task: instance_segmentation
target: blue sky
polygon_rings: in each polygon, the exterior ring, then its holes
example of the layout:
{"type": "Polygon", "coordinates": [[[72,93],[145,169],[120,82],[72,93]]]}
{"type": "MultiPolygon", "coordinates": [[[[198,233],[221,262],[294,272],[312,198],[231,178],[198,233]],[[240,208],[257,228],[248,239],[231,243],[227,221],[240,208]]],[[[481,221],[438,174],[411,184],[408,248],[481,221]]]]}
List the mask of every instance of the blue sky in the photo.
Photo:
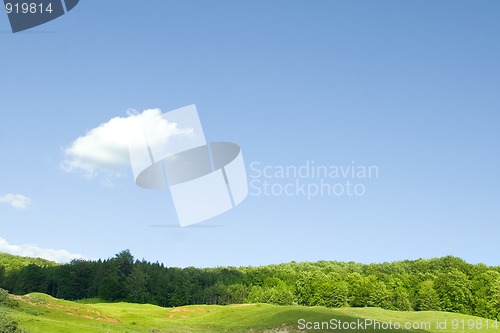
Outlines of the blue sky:
{"type": "MultiPolygon", "coordinates": [[[[62,260],[77,254],[87,258],[107,258],[128,247],[136,257],[178,266],[256,265],[294,261],[339,260],[365,263],[455,255],[474,263],[498,264],[500,161],[499,109],[500,73],[500,3],[496,1],[405,1],[168,1],[152,0],[137,2],[87,0],[59,19],[29,31],[11,34],[6,14],[0,15],[0,114],[0,250],[16,253],[31,251],[62,260]],[[120,177],[107,176],[87,177],[80,171],[67,172],[60,167],[67,157],[64,152],[79,137],[116,117],[127,117],[127,111],[160,108],[163,112],[196,103],[207,141],[233,141],[241,146],[249,175],[251,162],[266,166],[302,166],[308,161],[329,166],[376,165],[379,171],[376,178],[361,180],[367,191],[363,196],[318,196],[309,200],[302,196],[249,196],[239,207],[191,228],[180,228],[169,191],[146,191],[135,186],[130,169],[120,177]]],[[[279,184],[291,180],[270,179],[279,184]]]]}

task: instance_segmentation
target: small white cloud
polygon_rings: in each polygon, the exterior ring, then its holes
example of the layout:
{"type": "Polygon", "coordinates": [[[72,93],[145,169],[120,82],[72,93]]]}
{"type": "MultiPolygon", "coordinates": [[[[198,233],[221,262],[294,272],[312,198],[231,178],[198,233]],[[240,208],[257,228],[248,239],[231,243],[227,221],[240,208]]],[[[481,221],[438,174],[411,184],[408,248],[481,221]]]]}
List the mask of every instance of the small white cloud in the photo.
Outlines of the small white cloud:
{"type": "Polygon", "coordinates": [[[4,239],[0,237],[0,252],[21,256],[41,258],[60,263],[65,263],[69,262],[73,259],[83,259],[83,256],[79,254],[73,254],[65,250],[58,250],[41,248],[35,245],[31,245],[27,244],[23,245],[16,245],[10,244],[4,239]]]}
{"type": "Polygon", "coordinates": [[[138,113],[133,110],[127,111],[127,117],[116,117],[102,124],[76,139],[70,146],[64,149],[65,158],[61,166],[67,172],[82,171],[89,178],[102,174],[115,177],[120,177],[124,174],[123,169],[130,164],[129,153],[129,147],[140,147],[144,141],[144,133],[147,133],[149,138],[153,138],[154,142],[150,142],[151,145],[163,145],[176,136],[190,136],[194,134],[192,128],[179,128],[177,124],[163,119],[161,109],[151,109],[138,113]]]}
{"type": "Polygon", "coordinates": [[[23,210],[29,208],[29,207],[31,203],[31,199],[23,195],[19,194],[6,194],[8,195],[1,196],[0,199],[0,204],[5,204],[9,205],[14,208],[17,209],[23,210]]]}

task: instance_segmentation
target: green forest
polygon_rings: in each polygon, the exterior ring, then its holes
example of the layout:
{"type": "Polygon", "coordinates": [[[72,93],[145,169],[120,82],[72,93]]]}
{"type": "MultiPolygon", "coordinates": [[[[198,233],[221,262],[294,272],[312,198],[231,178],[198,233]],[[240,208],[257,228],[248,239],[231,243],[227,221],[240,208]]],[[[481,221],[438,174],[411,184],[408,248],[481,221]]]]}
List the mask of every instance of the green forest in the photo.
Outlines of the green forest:
{"type": "Polygon", "coordinates": [[[405,311],[445,311],[496,319],[500,316],[500,267],[490,267],[483,264],[470,264],[459,258],[451,256],[434,259],[409,260],[376,264],[365,264],[329,261],[290,263],[257,267],[177,268],[135,259],[127,249],[110,259],[94,261],[76,259],[67,264],[58,265],[48,261],[0,254],[0,288],[7,290],[12,294],[22,295],[35,292],[44,293],[60,299],[71,300],[96,299],[108,302],[148,303],[165,307],[173,307],[198,304],[219,305],[250,303],[267,303],[277,305],[299,305],[332,307],[378,307],[383,309],[405,311]]]}

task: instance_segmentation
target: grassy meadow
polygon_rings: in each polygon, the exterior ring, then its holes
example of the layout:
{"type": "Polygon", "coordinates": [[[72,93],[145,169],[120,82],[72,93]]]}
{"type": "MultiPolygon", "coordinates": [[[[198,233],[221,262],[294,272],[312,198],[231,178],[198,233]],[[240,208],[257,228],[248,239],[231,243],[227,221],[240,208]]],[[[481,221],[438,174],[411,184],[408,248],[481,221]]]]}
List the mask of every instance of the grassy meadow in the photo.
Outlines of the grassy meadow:
{"type": "Polygon", "coordinates": [[[33,333],[139,333],[224,332],[356,332],[430,332],[451,333],[480,332],[487,333],[500,331],[493,326],[495,322],[475,317],[452,313],[440,312],[410,312],[392,311],[375,308],[350,308],[330,309],[321,307],[279,306],[264,304],[254,304],[219,306],[210,306],[200,305],[169,308],[164,308],[156,306],[125,303],[103,303],[98,299],[75,302],[59,300],[38,292],[22,296],[10,296],[19,302],[19,308],[1,307],[0,311],[5,312],[20,323],[21,327],[33,333]],[[344,330],[339,327],[330,330],[319,327],[306,329],[306,320],[310,326],[317,322],[329,322],[333,319],[343,322],[364,322],[365,319],[374,320],[388,324],[392,322],[392,328],[367,326],[344,330]],[[403,329],[406,322],[421,328],[412,330],[403,329]],[[436,327],[437,321],[448,324],[440,329],[436,327]],[[401,329],[396,329],[396,323],[401,323],[401,329]],[[304,319],[300,328],[299,319],[304,319]],[[489,328],[484,327],[488,324],[489,328]]]}

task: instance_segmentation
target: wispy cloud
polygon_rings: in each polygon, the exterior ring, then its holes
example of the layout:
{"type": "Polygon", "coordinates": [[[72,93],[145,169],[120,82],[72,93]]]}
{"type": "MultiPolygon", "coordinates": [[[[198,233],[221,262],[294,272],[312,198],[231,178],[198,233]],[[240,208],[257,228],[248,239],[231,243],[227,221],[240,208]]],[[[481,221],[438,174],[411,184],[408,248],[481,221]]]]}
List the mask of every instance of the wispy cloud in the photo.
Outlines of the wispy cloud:
{"type": "Polygon", "coordinates": [[[0,197],[0,204],[5,204],[9,205],[14,208],[17,209],[21,210],[28,209],[31,203],[31,199],[30,198],[20,194],[7,194],[5,195],[0,197]]]}
{"type": "Polygon", "coordinates": [[[90,179],[98,175],[104,175],[116,177],[122,176],[124,168],[128,166],[130,162],[128,153],[129,147],[136,148],[144,142],[144,133],[148,133],[148,137],[158,141],[149,143],[155,145],[165,144],[172,138],[176,136],[192,136],[193,128],[179,128],[176,123],[169,122],[162,117],[161,109],[151,109],[138,113],[129,112],[127,117],[117,117],[110,120],[89,131],[84,135],[79,137],[68,147],[64,149],[65,158],[60,167],[67,172],[81,171],[90,179]]]}
{"type": "Polygon", "coordinates": [[[60,263],[66,263],[74,259],[81,259],[84,257],[79,254],[73,254],[65,250],[58,250],[42,248],[35,245],[28,244],[20,245],[16,245],[10,244],[4,239],[0,237],[0,252],[8,253],[9,254],[22,256],[31,257],[41,258],[49,260],[60,263]]]}

